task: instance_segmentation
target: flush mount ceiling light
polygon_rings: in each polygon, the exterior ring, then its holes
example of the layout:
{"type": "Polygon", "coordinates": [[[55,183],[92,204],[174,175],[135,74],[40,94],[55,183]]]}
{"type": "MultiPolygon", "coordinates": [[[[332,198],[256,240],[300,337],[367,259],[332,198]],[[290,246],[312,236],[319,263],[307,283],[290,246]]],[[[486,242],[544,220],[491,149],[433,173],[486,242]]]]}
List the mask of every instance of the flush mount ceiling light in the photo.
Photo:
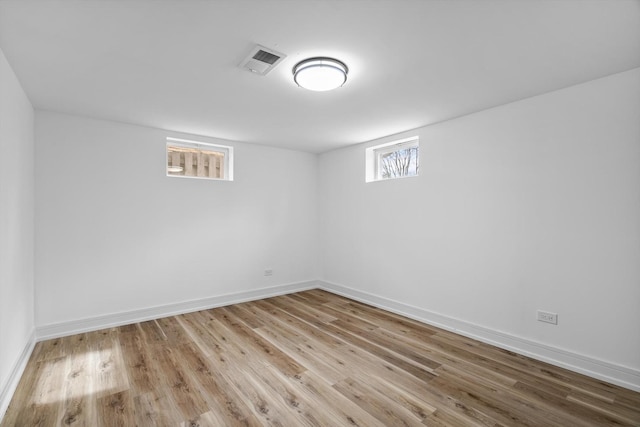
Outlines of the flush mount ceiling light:
{"type": "Polygon", "coordinates": [[[324,57],[314,57],[302,61],[296,64],[293,69],[294,80],[298,86],[314,91],[327,91],[335,89],[342,86],[347,81],[348,67],[342,62],[335,59],[324,57]]]}

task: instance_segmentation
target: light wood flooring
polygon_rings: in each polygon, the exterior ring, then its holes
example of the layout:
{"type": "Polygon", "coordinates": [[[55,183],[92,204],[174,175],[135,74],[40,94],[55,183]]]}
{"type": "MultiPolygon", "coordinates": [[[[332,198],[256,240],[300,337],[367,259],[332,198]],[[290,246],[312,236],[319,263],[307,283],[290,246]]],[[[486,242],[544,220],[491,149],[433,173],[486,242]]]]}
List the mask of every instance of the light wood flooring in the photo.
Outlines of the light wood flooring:
{"type": "Polygon", "coordinates": [[[41,342],[37,344],[1,426],[282,426],[621,426],[640,426],[640,394],[509,352],[320,290],[314,290],[41,342]]]}

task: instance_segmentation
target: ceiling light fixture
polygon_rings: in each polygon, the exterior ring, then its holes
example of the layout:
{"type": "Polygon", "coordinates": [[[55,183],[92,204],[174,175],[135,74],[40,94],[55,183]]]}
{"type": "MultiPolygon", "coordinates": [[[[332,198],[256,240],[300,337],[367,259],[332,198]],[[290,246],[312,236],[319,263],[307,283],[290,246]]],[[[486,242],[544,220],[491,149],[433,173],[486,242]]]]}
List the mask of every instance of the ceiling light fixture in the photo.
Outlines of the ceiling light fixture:
{"type": "Polygon", "coordinates": [[[324,57],[314,57],[302,61],[296,64],[293,69],[294,80],[298,86],[314,91],[328,91],[343,86],[347,79],[348,67],[342,62],[335,59],[324,57]]]}

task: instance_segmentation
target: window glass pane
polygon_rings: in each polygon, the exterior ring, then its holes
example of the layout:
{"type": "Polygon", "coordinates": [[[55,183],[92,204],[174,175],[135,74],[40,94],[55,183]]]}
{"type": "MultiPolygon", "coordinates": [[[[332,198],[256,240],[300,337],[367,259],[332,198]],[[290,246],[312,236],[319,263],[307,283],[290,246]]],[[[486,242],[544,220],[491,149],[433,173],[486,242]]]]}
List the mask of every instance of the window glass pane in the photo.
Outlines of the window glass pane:
{"type": "Polygon", "coordinates": [[[369,147],[365,149],[365,182],[372,182],[399,178],[419,176],[419,137],[412,137],[385,143],[369,147]]]}
{"type": "Polygon", "coordinates": [[[180,177],[187,177],[224,180],[233,180],[232,173],[232,158],[233,147],[227,146],[201,143],[193,141],[182,140],[173,138],[167,138],[166,153],[166,170],[167,176],[180,177]]]}
{"type": "Polygon", "coordinates": [[[414,176],[418,175],[419,166],[418,155],[418,147],[409,147],[390,152],[382,153],[378,156],[378,163],[379,179],[385,179],[409,176],[414,176]]]}
{"type": "Polygon", "coordinates": [[[168,145],[167,148],[167,157],[168,161],[167,170],[168,174],[174,176],[190,176],[214,178],[220,179],[224,177],[224,162],[225,152],[168,145]]]}

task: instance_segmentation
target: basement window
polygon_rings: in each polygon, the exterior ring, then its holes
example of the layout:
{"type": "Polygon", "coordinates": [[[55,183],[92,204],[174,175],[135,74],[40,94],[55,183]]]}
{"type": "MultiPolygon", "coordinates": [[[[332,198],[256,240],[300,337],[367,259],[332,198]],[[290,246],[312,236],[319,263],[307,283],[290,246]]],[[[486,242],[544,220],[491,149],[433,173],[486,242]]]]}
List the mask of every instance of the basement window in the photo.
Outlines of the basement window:
{"type": "Polygon", "coordinates": [[[417,136],[409,138],[378,145],[366,149],[365,153],[366,167],[366,174],[365,181],[369,182],[408,177],[419,176],[419,139],[417,136]]]}
{"type": "Polygon", "coordinates": [[[166,172],[167,176],[233,181],[233,147],[174,138],[167,138],[166,149],[166,172]]]}

